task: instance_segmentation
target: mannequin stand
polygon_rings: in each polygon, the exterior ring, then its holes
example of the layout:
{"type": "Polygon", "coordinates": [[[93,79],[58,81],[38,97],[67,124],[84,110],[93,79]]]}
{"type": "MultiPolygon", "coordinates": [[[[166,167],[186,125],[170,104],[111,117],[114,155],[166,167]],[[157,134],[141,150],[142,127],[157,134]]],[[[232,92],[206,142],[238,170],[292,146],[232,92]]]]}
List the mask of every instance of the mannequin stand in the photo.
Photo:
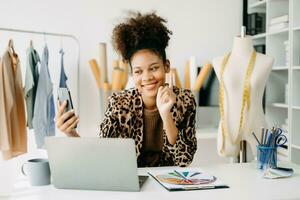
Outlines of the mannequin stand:
{"type": "Polygon", "coordinates": [[[240,152],[237,159],[238,163],[243,163],[247,162],[247,144],[245,140],[241,140],[243,141],[240,141],[240,152]]]}

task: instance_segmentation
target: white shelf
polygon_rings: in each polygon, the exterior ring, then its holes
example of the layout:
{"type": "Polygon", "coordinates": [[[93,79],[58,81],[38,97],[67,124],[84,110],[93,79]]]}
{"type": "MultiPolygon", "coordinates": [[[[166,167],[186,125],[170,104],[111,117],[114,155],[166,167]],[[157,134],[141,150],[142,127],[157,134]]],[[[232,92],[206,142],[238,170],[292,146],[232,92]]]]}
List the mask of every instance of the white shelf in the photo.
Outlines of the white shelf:
{"type": "Polygon", "coordinates": [[[250,9],[257,8],[266,8],[266,0],[262,0],[264,1],[259,1],[255,2],[250,5],[249,6],[250,9]]]}
{"type": "Polygon", "coordinates": [[[300,6],[300,0],[289,0],[290,7],[289,5],[290,11],[289,9],[290,17],[290,36],[292,36],[290,42],[290,60],[294,66],[291,67],[291,77],[289,80],[289,88],[291,88],[288,98],[290,99],[291,106],[290,121],[290,134],[289,143],[291,147],[289,150],[290,156],[290,160],[295,163],[300,164],[300,136],[299,132],[300,128],[300,105],[299,107],[300,101],[299,102],[300,94],[300,65],[299,61],[300,51],[299,44],[300,46],[300,12],[299,14],[300,6]]]}
{"type": "Polygon", "coordinates": [[[289,28],[286,28],[281,30],[269,32],[268,31],[267,36],[271,36],[284,34],[288,34],[289,30],[289,28]]]}
{"type": "Polygon", "coordinates": [[[292,109],[296,110],[300,110],[300,106],[292,106],[292,109]]]}
{"type": "Polygon", "coordinates": [[[266,94],[265,98],[266,102],[266,119],[269,124],[287,124],[287,129],[289,138],[288,149],[281,152],[285,154],[285,156],[280,155],[280,157],[285,158],[290,161],[300,164],[300,136],[299,132],[300,128],[300,59],[300,9],[300,0],[266,0],[263,2],[256,0],[251,0],[248,9],[253,11],[264,10],[260,7],[263,7],[266,14],[266,33],[253,36],[254,42],[264,40],[266,47],[266,55],[270,56],[274,58],[274,63],[266,87],[266,94]],[[278,30],[270,29],[270,20],[285,15],[289,15],[289,22],[288,27],[278,30]],[[284,44],[285,41],[289,41],[288,46],[284,44]],[[286,66],[288,61],[291,65],[286,66]]]}
{"type": "Polygon", "coordinates": [[[275,71],[288,70],[288,66],[274,66],[273,65],[272,70],[275,71]]]}
{"type": "Polygon", "coordinates": [[[300,26],[298,27],[294,27],[293,30],[296,31],[300,31],[300,26]]]}
{"type": "Polygon", "coordinates": [[[295,70],[300,70],[300,66],[293,66],[292,69],[295,70]]]}
{"type": "Polygon", "coordinates": [[[291,146],[292,148],[300,150],[300,146],[298,145],[292,144],[291,146]]]}
{"type": "Polygon", "coordinates": [[[264,39],[266,37],[266,33],[262,33],[255,35],[251,36],[253,40],[254,38],[254,40],[257,39],[264,39]]]}
{"type": "Polygon", "coordinates": [[[288,108],[288,104],[280,103],[273,103],[271,104],[268,105],[274,107],[279,108],[288,108]]]}

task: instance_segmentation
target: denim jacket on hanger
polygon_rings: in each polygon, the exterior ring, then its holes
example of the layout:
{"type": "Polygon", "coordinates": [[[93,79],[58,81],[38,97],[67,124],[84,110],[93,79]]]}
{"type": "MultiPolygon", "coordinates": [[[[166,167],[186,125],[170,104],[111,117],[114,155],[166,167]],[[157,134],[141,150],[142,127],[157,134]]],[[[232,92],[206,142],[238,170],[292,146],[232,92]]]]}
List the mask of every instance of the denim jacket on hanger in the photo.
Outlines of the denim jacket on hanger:
{"type": "Polygon", "coordinates": [[[37,90],[36,95],[34,110],[33,124],[37,146],[39,148],[43,148],[44,144],[44,136],[55,136],[55,122],[54,124],[55,111],[53,95],[53,86],[49,72],[48,66],[49,54],[47,46],[44,47],[41,64],[37,90]]]}

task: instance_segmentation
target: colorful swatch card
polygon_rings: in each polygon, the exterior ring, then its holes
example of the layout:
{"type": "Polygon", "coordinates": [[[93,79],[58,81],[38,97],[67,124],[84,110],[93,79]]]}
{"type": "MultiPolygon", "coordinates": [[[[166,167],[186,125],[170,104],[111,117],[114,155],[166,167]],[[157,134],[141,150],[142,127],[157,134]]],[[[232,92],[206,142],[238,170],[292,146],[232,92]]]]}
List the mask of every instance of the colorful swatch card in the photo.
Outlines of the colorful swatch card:
{"type": "Polygon", "coordinates": [[[224,184],[218,179],[214,176],[203,172],[202,171],[190,170],[186,170],[182,169],[182,170],[175,169],[173,170],[169,170],[149,171],[148,174],[150,175],[164,187],[168,190],[171,191],[190,190],[211,189],[224,188],[228,188],[228,186],[224,184]]]}

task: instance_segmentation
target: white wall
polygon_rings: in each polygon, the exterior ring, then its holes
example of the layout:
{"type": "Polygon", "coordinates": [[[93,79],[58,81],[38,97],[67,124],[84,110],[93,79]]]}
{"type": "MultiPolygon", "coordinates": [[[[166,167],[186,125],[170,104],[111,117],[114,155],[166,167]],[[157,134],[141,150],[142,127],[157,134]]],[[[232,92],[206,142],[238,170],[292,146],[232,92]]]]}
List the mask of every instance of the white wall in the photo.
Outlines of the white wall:
{"type": "MultiPolygon", "coordinates": [[[[181,75],[182,74],[185,61],[192,55],[196,56],[198,64],[202,64],[216,56],[222,55],[231,49],[232,38],[239,33],[240,28],[242,21],[242,0],[194,0],[182,1],[166,0],[162,1],[156,0],[87,0],[53,0],[49,1],[33,0],[0,0],[0,26],[4,27],[73,34],[79,38],[81,46],[80,89],[80,134],[88,136],[95,136],[98,132],[98,127],[101,120],[99,111],[99,98],[97,89],[87,61],[92,58],[98,58],[98,51],[97,44],[100,42],[108,42],[108,60],[109,64],[117,57],[110,44],[112,28],[125,16],[125,11],[130,9],[144,11],[158,10],[158,14],[168,19],[168,25],[173,33],[167,53],[171,61],[172,66],[177,67],[181,75]]],[[[7,43],[6,39],[1,38],[1,30],[0,32],[0,43],[7,43]]]]}

